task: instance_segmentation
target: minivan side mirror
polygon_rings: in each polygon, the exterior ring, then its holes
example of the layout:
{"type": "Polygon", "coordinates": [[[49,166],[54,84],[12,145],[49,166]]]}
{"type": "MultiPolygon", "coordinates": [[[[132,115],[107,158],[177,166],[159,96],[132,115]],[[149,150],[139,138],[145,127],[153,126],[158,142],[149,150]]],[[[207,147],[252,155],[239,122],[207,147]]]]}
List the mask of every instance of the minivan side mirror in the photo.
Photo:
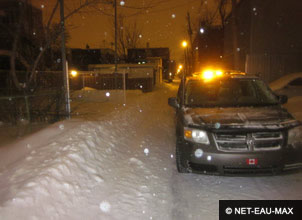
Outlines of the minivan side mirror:
{"type": "Polygon", "coordinates": [[[172,97],[168,98],[168,103],[171,107],[175,108],[179,108],[179,104],[176,97],[172,97]]]}
{"type": "Polygon", "coordinates": [[[282,104],[286,104],[288,100],[288,97],[285,95],[280,95],[279,94],[278,99],[281,105],[282,104]]]}

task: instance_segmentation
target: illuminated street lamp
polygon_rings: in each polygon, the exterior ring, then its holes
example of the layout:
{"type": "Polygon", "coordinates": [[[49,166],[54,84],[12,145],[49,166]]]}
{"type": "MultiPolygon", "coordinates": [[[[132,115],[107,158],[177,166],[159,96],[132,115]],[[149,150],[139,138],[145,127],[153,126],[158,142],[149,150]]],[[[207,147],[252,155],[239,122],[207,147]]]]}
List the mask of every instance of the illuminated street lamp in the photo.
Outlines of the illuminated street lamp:
{"type": "Polygon", "coordinates": [[[188,44],[187,41],[182,41],[182,47],[185,48],[189,45],[188,44]]]}
{"type": "Polygon", "coordinates": [[[70,73],[72,77],[76,77],[78,74],[79,73],[75,70],[72,70],[70,73]]]}

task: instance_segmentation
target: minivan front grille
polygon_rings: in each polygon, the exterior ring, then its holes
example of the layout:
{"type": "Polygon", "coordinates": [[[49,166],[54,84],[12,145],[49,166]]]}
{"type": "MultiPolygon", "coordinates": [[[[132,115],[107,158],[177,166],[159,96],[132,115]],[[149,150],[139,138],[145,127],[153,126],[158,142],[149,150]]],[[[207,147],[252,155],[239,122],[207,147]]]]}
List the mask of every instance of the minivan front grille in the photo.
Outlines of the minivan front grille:
{"type": "Polygon", "coordinates": [[[222,133],[214,133],[214,138],[217,146],[219,150],[226,151],[238,152],[245,151],[260,151],[277,150],[281,148],[284,142],[284,136],[282,132],[265,132],[243,133],[222,133]]]}
{"type": "Polygon", "coordinates": [[[282,132],[256,132],[258,133],[253,133],[252,136],[255,141],[254,142],[254,149],[257,150],[275,150],[280,149],[283,144],[284,136],[282,132]]]}

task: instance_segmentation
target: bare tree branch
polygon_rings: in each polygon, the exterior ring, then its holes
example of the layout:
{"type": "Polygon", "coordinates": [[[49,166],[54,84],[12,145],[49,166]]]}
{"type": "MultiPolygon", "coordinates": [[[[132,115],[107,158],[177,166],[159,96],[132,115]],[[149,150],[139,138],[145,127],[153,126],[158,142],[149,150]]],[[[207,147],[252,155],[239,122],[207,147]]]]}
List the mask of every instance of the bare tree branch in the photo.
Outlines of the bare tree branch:
{"type": "Polygon", "coordinates": [[[48,33],[49,33],[49,29],[54,16],[57,9],[59,5],[59,0],[57,0],[56,4],[53,9],[51,13],[50,18],[48,20],[46,28],[47,32],[48,33]]]}
{"type": "MultiPolygon", "coordinates": [[[[12,49],[10,59],[10,74],[15,85],[18,90],[22,90],[21,86],[20,85],[19,81],[16,74],[16,63],[15,65],[17,51],[17,47],[20,35],[21,29],[21,22],[24,18],[24,15],[25,11],[23,10],[22,9],[19,17],[19,21],[16,27],[16,31],[13,40],[12,49]]],[[[19,5],[20,9],[22,6],[23,5],[19,5]]]]}

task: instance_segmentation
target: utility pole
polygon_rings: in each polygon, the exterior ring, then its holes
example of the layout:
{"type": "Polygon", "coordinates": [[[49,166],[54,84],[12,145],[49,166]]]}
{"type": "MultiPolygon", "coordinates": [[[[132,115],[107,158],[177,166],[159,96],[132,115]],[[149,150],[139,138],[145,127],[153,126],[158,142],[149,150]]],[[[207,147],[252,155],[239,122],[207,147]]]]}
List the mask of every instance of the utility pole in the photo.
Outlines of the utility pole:
{"type": "Polygon", "coordinates": [[[117,52],[117,4],[116,0],[114,0],[114,15],[115,31],[115,51],[114,55],[115,61],[114,59],[115,65],[114,73],[115,89],[118,89],[117,76],[118,72],[117,74],[117,65],[118,61],[117,52]]]}
{"type": "Polygon", "coordinates": [[[187,12],[187,17],[188,31],[187,29],[188,33],[190,46],[191,51],[190,49],[190,55],[188,51],[189,50],[187,46],[186,48],[187,52],[187,59],[188,73],[191,73],[194,66],[193,61],[194,63],[194,61],[193,57],[194,59],[193,42],[193,38],[192,40],[193,34],[191,22],[190,14],[191,13],[187,12]]]}
{"type": "Polygon", "coordinates": [[[234,68],[237,70],[239,70],[239,62],[240,56],[239,58],[238,43],[238,37],[237,33],[238,29],[237,24],[237,1],[235,0],[233,0],[231,1],[232,5],[232,26],[233,46],[233,52],[234,58],[233,62],[234,64],[234,68]]]}
{"type": "Polygon", "coordinates": [[[61,41],[62,39],[61,46],[62,61],[63,75],[63,89],[65,101],[65,107],[67,118],[70,118],[70,102],[69,85],[67,67],[66,57],[65,38],[65,28],[64,9],[64,0],[60,0],[60,13],[61,31],[61,41]]]}

